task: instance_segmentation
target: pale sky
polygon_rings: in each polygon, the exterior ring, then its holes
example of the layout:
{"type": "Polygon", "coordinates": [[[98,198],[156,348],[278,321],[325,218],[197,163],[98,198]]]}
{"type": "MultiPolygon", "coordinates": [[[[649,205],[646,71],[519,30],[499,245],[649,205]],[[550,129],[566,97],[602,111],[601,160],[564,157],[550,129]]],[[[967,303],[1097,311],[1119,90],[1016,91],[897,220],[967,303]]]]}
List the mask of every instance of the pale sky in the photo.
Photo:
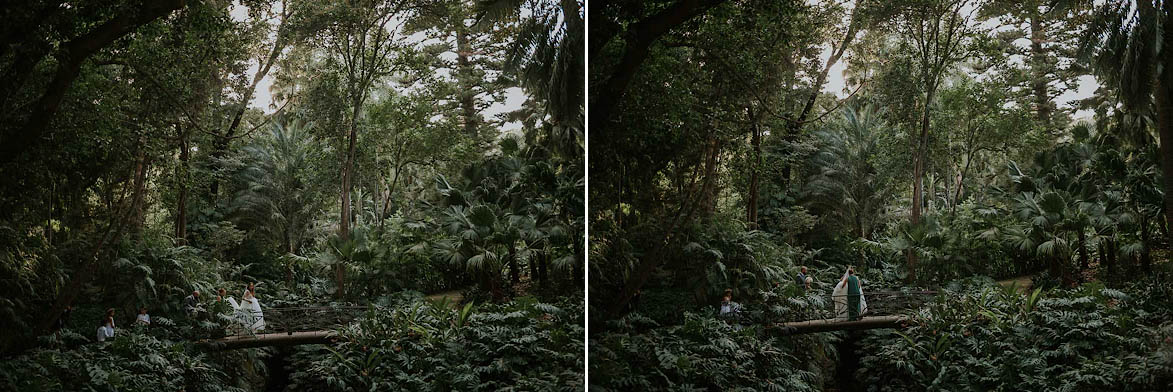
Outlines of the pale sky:
{"type": "MultiPolygon", "coordinates": [[[[1079,80],[1079,88],[1074,91],[1067,91],[1056,98],[1057,103],[1061,109],[1070,109],[1074,101],[1090,97],[1099,85],[1092,76],[1081,76],[1079,80]]],[[[521,88],[512,88],[507,90],[504,101],[500,102],[495,102],[485,111],[484,115],[489,118],[501,113],[519,109],[527,97],[521,88]]],[[[270,91],[276,69],[273,69],[260,83],[249,106],[261,109],[266,113],[271,113],[276,110],[270,91]]],[[[851,92],[846,89],[844,74],[848,63],[842,58],[838,63],[832,66],[827,82],[823,90],[843,99],[851,92]]],[[[244,21],[247,17],[247,9],[235,1],[231,14],[235,21],[244,21]]],[[[1075,119],[1091,119],[1092,112],[1084,110],[1076,113],[1075,119]]],[[[419,42],[423,41],[425,37],[421,32],[408,37],[409,41],[419,42]]],[[[255,73],[259,65],[255,60],[250,62],[250,67],[247,74],[250,76],[255,73]]],[[[831,56],[831,50],[829,45],[823,48],[822,58],[824,62],[831,56]]],[[[504,130],[520,129],[520,123],[507,123],[504,130]]],[[[455,59],[455,53],[449,52],[440,55],[447,59],[455,59]]],[[[1024,39],[1014,44],[1026,46],[1030,42],[1024,39]]],[[[983,26],[990,27],[995,25],[992,21],[986,21],[983,26]]],[[[440,71],[446,74],[446,69],[440,71]]]]}
{"type": "MultiPolygon", "coordinates": [[[[1092,96],[1099,85],[1093,76],[1082,76],[1077,79],[1079,83],[1078,89],[1064,92],[1055,99],[1060,110],[1070,110],[1076,101],[1092,96]]],[[[841,58],[837,64],[833,65],[828,76],[828,80],[823,90],[843,99],[851,93],[846,88],[844,76],[847,66],[845,58],[841,58]]],[[[1073,116],[1073,120],[1092,119],[1093,112],[1086,110],[1079,110],[1073,116]]],[[[831,49],[829,44],[823,48],[821,58],[824,64],[831,55],[831,49]]],[[[999,26],[997,21],[989,20],[982,23],[982,27],[989,29],[995,29],[999,26]]],[[[1026,39],[1021,39],[1014,42],[1015,45],[1025,48],[1029,46],[1030,41],[1026,39]]],[[[1014,61],[1021,64],[1021,59],[1008,58],[1007,61],[1014,61]]]]}
{"type": "MultiPolygon", "coordinates": [[[[274,105],[271,90],[277,67],[275,66],[258,84],[257,88],[248,106],[257,108],[268,114],[276,111],[279,105],[274,105]]],[[[505,96],[503,101],[493,103],[481,114],[490,119],[501,113],[520,109],[526,98],[524,91],[520,88],[511,88],[506,90],[505,96]]],[[[240,22],[247,20],[248,16],[248,8],[240,5],[239,1],[234,1],[230,14],[235,21],[240,22]]],[[[257,71],[260,63],[255,59],[251,59],[246,75],[250,79],[257,71]]],[[[424,41],[427,36],[423,33],[417,33],[407,37],[407,41],[419,43],[424,41]]],[[[520,122],[510,122],[503,126],[502,131],[520,130],[521,126],[520,122]]],[[[455,59],[457,53],[451,52],[441,54],[442,58],[449,60],[455,59]]],[[[447,70],[440,70],[441,74],[447,76],[447,70]]]]}

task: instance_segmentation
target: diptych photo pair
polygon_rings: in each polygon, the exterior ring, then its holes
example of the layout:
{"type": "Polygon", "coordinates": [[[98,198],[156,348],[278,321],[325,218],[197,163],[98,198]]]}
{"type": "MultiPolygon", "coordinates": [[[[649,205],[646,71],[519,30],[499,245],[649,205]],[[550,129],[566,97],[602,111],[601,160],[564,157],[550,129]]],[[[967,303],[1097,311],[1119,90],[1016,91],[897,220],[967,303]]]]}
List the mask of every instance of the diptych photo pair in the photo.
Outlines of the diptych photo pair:
{"type": "Polygon", "coordinates": [[[1173,384],[1173,283],[1173,2],[1156,0],[14,0],[0,5],[0,330],[0,391],[1141,391],[1168,391],[1173,384]]]}

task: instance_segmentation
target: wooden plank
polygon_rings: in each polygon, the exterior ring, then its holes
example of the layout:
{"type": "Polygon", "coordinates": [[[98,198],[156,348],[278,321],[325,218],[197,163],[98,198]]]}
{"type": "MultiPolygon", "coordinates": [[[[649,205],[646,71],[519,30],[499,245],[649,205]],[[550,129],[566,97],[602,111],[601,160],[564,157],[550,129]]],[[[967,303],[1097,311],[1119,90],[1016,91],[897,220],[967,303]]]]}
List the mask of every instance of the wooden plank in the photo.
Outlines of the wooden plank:
{"type": "Polygon", "coordinates": [[[883,316],[867,317],[865,316],[862,320],[850,321],[831,319],[800,321],[775,324],[772,329],[783,335],[788,335],[823,332],[833,331],[874,329],[887,328],[902,328],[907,320],[904,316],[883,316]]]}
{"type": "Polygon", "coordinates": [[[228,350],[272,346],[282,346],[312,344],[326,344],[334,341],[336,337],[335,331],[304,331],[306,332],[276,333],[251,335],[231,336],[217,339],[197,341],[197,344],[213,350],[228,350]]]}

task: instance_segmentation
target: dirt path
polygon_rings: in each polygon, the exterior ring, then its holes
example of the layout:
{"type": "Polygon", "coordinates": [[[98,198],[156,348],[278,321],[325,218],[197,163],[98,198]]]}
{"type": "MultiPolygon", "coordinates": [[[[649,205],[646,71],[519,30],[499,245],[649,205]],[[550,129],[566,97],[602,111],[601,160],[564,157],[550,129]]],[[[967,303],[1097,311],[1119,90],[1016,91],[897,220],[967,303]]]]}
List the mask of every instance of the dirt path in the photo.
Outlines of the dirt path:
{"type": "Polygon", "coordinates": [[[1001,286],[1009,286],[1015,284],[1020,291],[1027,292],[1033,287],[1033,283],[1029,275],[1025,275],[1013,278],[997,281],[996,283],[1001,286]]]}
{"type": "Polygon", "coordinates": [[[438,302],[446,298],[448,301],[448,303],[454,306],[458,306],[463,299],[462,295],[461,290],[451,290],[447,291],[434,293],[425,297],[428,300],[434,302],[438,302]]]}

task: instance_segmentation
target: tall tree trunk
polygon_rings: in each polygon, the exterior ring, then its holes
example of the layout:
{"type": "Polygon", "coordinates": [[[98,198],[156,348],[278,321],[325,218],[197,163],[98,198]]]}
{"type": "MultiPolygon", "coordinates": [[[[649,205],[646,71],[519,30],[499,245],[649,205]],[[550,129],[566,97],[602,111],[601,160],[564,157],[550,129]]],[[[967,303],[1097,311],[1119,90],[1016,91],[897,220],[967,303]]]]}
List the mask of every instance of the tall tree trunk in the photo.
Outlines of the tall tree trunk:
{"type": "Polygon", "coordinates": [[[502,302],[504,298],[504,294],[500,284],[502,271],[498,270],[486,275],[486,281],[491,297],[494,302],[502,302]]]}
{"type": "MultiPolygon", "coordinates": [[[[935,88],[930,88],[926,95],[921,122],[921,129],[916,141],[916,148],[913,165],[913,191],[910,221],[914,225],[920,225],[923,202],[923,180],[928,151],[928,136],[930,124],[930,110],[935,88]]],[[[906,251],[908,270],[907,282],[915,282],[918,258],[915,251],[906,251]]]]}
{"type": "MultiPolygon", "coordinates": [[[[628,309],[628,304],[633,296],[639,291],[663,261],[667,246],[672,243],[677,230],[692,220],[695,213],[700,207],[704,198],[703,191],[694,191],[692,201],[685,200],[671,221],[664,233],[654,245],[650,251],[645,253],[625,282],[617,300],[613,302],[608,312],[613,317],[618,317],[628,309]]],[[[711,177],[706,176],[700,179],[701,183],[699,188],[704,189],[707,182],[712,181],[711,177]]],[[[578,245],[576,244],[576,254],[578,245]]]]}
{"type": "Polygon", "coordinates": [[[752,148],[751,169],[748,200],[746,205],[747,213],[747,221],[753,228],[757,227],[759,197],[759,179],[762,166],[761,140],[762,136],[761,130],[753,111],[752,106],[748,110],[751,123],[751,140],[752,148]]]}
{"type": "Polygon", "coordinates": [[[952,209],[951,214],[955,215],[957,206],[960,202],[964,185],[964,180],[970,170],[972,162],[974,158],[974,152],[971,150],[966,153],[966,163],[962,170],[958,174],[955,185],[955,195],[951,204],[952,209]]]}
{"type": "Polygon", "coordinates": [[[862,212],[855,214],[855,229],[857,238],[862,238],[867,239],[868,235],[864,230],[863,223],[862,212]]]}
{"type": "MultiPolygon", "coordinates": [[[[384,217],[388,214],[391,198],[394,191],[397,188],[398,180],[403,169],[403,163],[397,163],[391,182],[387,187],[386,196],[383,202],[380,215],[379,228],[382,229],[385,221],[384,217]]],[[[410,177],[407,182],[410,183],[410,177]]]]}
{"type": "Polygon", "coordinates": [[[1086,243],[1086,236],[1084,230],[1080,229],[1078,232],[1078,248],[1080,265],[1078,278],[1081,283],[1084,279],[1084,272],[1088,269],[1089,263],[1089,258],[1086,243]]]}
{"type": "Polygon", "coordinates": [[[1114,267],[1121,267],[1118,262],[1118,251],[1115,240],[1107,240],[1107,256],[1109,264],[1114,267]]]}
{"type": "Polygon", "coordinates": [[[458,81],[461,86],[460,97],[460,104],[462,113],[464,130],[467,135],[475,139],[478,135],[480,119],[475,106],[475,95],[473,77],[474,77],[473,68],[469,58],[472,53],[472,49],[468,33],[468,28],[463,25],[463,20],[456,33],[457,47],[457,71],[459,75],[458,81]]]}
{"type": "MultiPolygon", "coordinates": [[[[1158,80],[1155,93],[1156,97],[1156,125],[1159,130],[1162,177],[1164,194],[1163,198],[1165,213],[1165,227],[1173,227],[1173,88],[1168,83],[1158,80]]],[[[1173,235],[1167,230],[1166,246],[1173,250],[1173,235]]],[[[1165,32],[1166,38],[1173,39],[1173,28],[1166,28],[1165,32]]],[[[1165,73],[1173,71],[1168,69],[1170,65],[1166,65],[1165,73]]],[[[1173,46],[1166,41],[1166,47],[1173,46]]]]}
{"type": "Polygon", "coordinates": [[[551,256],[548,251],[543,251],[538,254],[538,273],[539,287],[544,290],[548,288],[548,278],[547,271],[551,256]]]}
{"type": "MultiPolygon", "coordinates": [[[[715,136],[711,136],[707,146],[704,165],[704,172],[707,179],[716,175],[719,163],[719,157],[721,149],[720,143],[715,136]]],[[[708,181],[704,183],[702,190],[703,210],[706,216],[712,215],[715,211],[718,199],[718,186],[716,181],[708,181]]]]}
{"type": "Polygon", "coordinates": [[[1048,82],[1046,74],[1046,68],[1048,61],[1046,57],[1047,53],[1043,45],[1046,39],[1045,29],[1037,9],[1031,13],[1030,21],[1031,29],[1031,63],[1032,77],[1031,84],[1035,102],[1037,119],[1050,131],[1051,125],[1051,115],[1052,111],[1048,88],[1048,82]]]}
{"type": "MultiPolygon", "coordinates": [[[[817,76],[804,105],[796,118],[787,127],[784,140],[792,143],[797,142],[803,126],[812,112],[819,96],[828,78],[831,68],[839,61],[858,33],[858,22],[853,12],[845,35],[838,45],[833,45],[831,55],[817,76]]],[[[789,164],[784,163],[781,169],[781,182],[784,189],[789,185],[792,169],[789,164]]]]}
{"type": "Polygon", "coordinates": [[[511,283],[515,286],[519,283],[520,275],[518,265],[518,261],[516,255],[515,248],[515,244],[511,243],[509,247],[508,257],[510,266],[509,266],[511,277],[511,283]]]}
{"type": "MultiPolygon", "coordinates": [[[[346,153],[342,169],[341,188],[341,208],[339,226],[339,235],[342,241],[350,241],[351,207],[350,192],[351,188],[356,148],[357,130],[357,123],[361,108],[361,103],[354,102],[348,132],[346,153]]],[[[339,298],[345,296],[345,266],[340,262],[334,265],[335,281],[337,288],[336,294],[339,298]]]]}
{"type": "Polygon", "coordinates": [[[179,182],[178,197],[176,209],[175,231],[174,236],[178,245],[187,245],[187,202],[188,192],[189,172],[188,165],[190,157],[190,148],[188,144],[187,131],[180,125],[176,123],[176,129],[178,134],[180,151],[179,155],[180,161],[177,170],[177,181],[179,182]]]}
{"type": "Polygon", "coordinates": [[[1148,218],[1142,218],[1140,222],[1141,224],[1141,233],[1142,251],[1140,256],[1142,271],[1150,275],[1152,272],[1150,245],[1150,223],[1148,218]]]}
{"type": "Polygon", "coordinates": [[[1107,280],[1111,279],[1114,274],[1114,265],[1110,261],[1106,254],[1107,250],[1104,244],[1100,243],[1098,246],[1099,260],[1100,265],[1106,269],[1106,275],[1100,279],[1103,280],[1107,280]]]}
{"type": "Polygon", "coordinates": [[[1060,279],[1063,283],[1065,287],[1067,284],[1067,277],[1064,273],[1063,268],[1061,266],[1058,255],[1052,255],[1048,257],[1048,269],[1049,273],[1053,279],[1060,279]]]}

